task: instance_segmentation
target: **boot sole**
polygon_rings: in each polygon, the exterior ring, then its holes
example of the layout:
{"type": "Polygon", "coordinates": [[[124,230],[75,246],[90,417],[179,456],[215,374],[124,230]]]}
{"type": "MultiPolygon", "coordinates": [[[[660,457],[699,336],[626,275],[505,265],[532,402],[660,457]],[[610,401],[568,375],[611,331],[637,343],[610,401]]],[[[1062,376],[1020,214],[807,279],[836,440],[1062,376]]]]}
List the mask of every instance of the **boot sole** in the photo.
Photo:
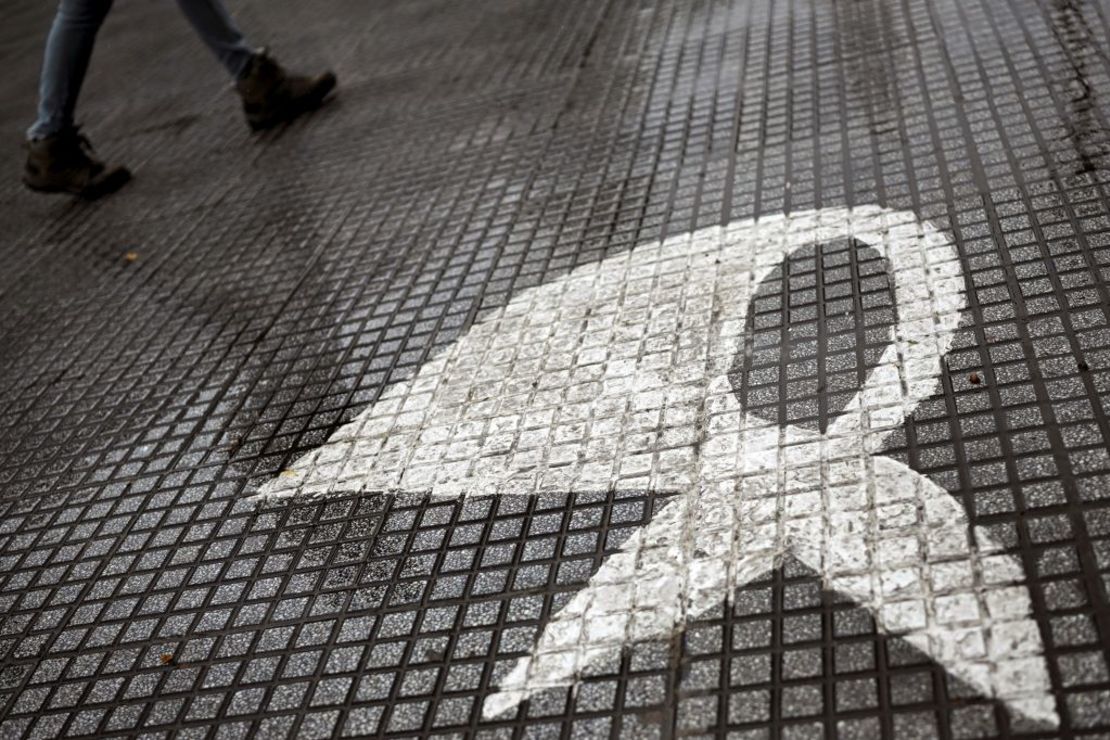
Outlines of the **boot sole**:
{"type": "Polygon", "coordinates": [[[125,168],[121,167],[115,169],[93,182],[82,187],[63,184],[42,184],[33,182],[24,177],[23,184],[31,191],[43,194],[66,194],[73,195],[86,200],[93,200],[114,193],[124,186],[131,178],[131,172],[125,168]]]}
{"type": "Polygon", "coordinates": [[[282,124],[290,122],[302,115],[317,109],[323,104],[328,96],[336,88],[337,78],[333,73],[324,76],[312,92],[289,106],[266,118],[247,118],[248,125],[253,132],[258,132],[271,129],[282,124]]]}

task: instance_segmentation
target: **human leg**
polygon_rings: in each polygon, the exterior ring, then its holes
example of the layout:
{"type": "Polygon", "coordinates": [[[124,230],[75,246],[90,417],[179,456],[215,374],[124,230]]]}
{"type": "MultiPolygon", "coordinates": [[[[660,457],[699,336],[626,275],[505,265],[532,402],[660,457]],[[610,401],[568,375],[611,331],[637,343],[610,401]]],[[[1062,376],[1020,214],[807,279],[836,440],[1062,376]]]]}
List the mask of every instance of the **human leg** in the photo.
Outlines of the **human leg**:
{"type": "Polygon", "coordinates": [[[112,4],[112,0],[61,0],[47,39],[40,79],[38,114],[36,120],[27,133],[29,139],[41,139],[72,127],[75,107],[89,64],[97,33],[112,4]]]}
{"type": "Polygon", "coordinates": [[[255,53],[247,44],[242,33],[221,0],[177,0],[178,6],[197,34],[235,80],[242,77],[255,53]]]}
{"type": "Polygon", "coordinates": [[[290,120],[320,105],[336,84],[335,74],[329,72],[309,77],[290,74],[266,53],[253,51],[247,44],[242,33],[234,22],[222,0],[177,0],[178,5],[197,33],[236,81],[237,90],[242,98],[248,123],[253,130],[266,129],[290,120]]]}
{"type": "Polygon", "coordinates": [[[40,192],[69,193],[87,197],[98,197],[118,189],[130,178],[130,172],[124,167],[105,164],[93,154],[91,146],[74,125],[74,111],[88,67],[98,31],[111,7],[113,0],[61,0],[47,39],[40,79],[40,94],[36,121],[27,132],[26,153],[23,181],[28,188],[40,192]]]}

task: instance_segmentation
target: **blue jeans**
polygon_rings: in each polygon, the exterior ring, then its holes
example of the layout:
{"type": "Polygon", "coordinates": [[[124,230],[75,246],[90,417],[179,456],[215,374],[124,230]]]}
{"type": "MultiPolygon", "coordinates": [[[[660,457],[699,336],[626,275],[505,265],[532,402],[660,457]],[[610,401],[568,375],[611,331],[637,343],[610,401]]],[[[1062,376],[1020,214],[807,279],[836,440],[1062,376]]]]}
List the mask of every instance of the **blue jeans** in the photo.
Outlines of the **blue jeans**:
{"type": "MultiPolygon", "coordinates": [[[[111,7],[113,0],[61,0],[47,40],[40,82],[37,120],[27,132],[28,138],[37,139],[52,135],[73,126],[75,107],[94,46],[96,35],[111,7]]],[[[221,0],[177,0],[179,7],[200,37],[235,79],[243,74],[254,52],[247,44],[221,0]]]]}

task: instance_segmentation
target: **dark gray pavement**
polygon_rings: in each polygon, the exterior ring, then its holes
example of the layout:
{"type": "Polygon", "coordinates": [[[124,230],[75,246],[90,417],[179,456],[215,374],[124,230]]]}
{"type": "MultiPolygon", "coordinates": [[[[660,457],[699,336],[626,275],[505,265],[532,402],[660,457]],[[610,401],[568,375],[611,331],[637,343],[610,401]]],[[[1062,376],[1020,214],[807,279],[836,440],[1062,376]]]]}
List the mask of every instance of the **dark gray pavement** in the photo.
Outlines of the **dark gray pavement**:
{"type": "MultiPolygon", "coordinates": [[[[133,166],[137,178],[117,196],[91,204],[32,196],[18,186],[20,134],[29,122],[50,2],[5,0],[0,17],[0,141],[11,154],[0,185],[0,737],[633,737],[836,738],[1110,737],[1110,4],[1082,0],[410,1],[231,2],[247,33],[292,66],[336,68],[341,95],[310,119],[259,137],[249,135],[227,81],[168,1],[120,0],[102,33],[79,115],[99,151],[133,166]],[[627,409],[602,419],[595,403],[576,432],[557,415],[580,397],[550,397],[531,481],[512,494],[478,486],[438,499],[412,481],[374,486],[355,452],[341,474],[320,462],[325,443],[375,440],[363,419],[402,412],[447,355],[467,360],[444,383],[493,371],[497,354],[468,355],[479,329],[529,315],[532,329],[511,345],[538,394],[554,389],[557,323],[570,316],[593,332],[589,300],[544,308],[541,298],[590,274],[628,286],[618,323],[640,369],[699,345],[665,321],[679,291],[682,306],[702,305],[699,284],[634,260],[663,244],[727,242],[713,227],[808,213],[845,214],[855,239],[791,251],[772,274],[749,268],[753,311],[734,330],[767,352],[743,353],[729,371],[745,414],[826,436],[889,344],[909,310],[878,275],[900,268],[884,247],[894,230],[872,205],[927,223],[956,257],[930,265],[928,282],[950,267],[963,283],[958,326],[933,359],[940,381],[881,442],[881,455],[909,469],[910,490],[947,490],[948,523],[975,536],[967,584],[954,586],[929,554],[911,569],[928,625],[916,634],[886,613],[890,551],[868,545],[876,598],[870,603],[801,554],[739,579],[733,598],[686,610],[675,626],[582,659],[571,681],[535,670],[525,698],[495,717],[482,709],[526,656],[540,654],[559,617],[624,552],[648,568],[650,523],[680,505],[681,473],[706,476],[712,403],[669,395],[676,374],[629,384],[627,409]],[[1007,632],[1001,604],[1015,604],[1032,629],[1007,632]],[[602,485],[583,471],[602,456],[617,461],[602,485]],[[298,482],[305,471],[329,481],[322,496],[298,482]],[[1012,564],[1004,592],[990,562],[1012,564]],[[589,441],[604,425],[613,444],[589,441]]],[[[496,437],[493,421],[451,460],[480,459],[496,437]]],[[[886,481],[867,464],[859,480],[871,515],[886,481]]],[[[929,540],[929,505],[909,503],[910,530],[929,540]]],[[[786,452],[776,491],[790,495],[796,458],[786,452]]],[[[706,288],[706,316],[728,310],[727,294],[706,288]]],[[[471,393],[465,414],[505,420],[471,393]]],[[[421,426],[423,444],[460,420],[421,426]]],[[[686,553],[712,547],[690,527],[686,553]]],[[[617,338],[597,344],[614,368],[617,338]]],[[[840,526],[825,507],[823,537],[840,526]]],[[[459,469],[433,457],[432,475],[459,469]]],[[[823,456],[822,491],[834,474],[823,456]]]]}

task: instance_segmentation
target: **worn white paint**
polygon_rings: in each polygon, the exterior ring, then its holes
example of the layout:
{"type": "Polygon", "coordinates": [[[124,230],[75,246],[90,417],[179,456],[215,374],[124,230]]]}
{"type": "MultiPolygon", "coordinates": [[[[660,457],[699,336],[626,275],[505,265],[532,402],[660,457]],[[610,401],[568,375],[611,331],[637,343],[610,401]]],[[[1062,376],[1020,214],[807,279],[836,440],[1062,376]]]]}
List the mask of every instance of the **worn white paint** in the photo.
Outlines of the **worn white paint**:
{"type": "Polygon", "coordinates": [[[530,655],[520,661],[483,706],[484,717],[498,716],[545,687],[572,685],[591,662],[637,640],[665,638],[791,553],[823,576],[825,583],[872,611],[881,630],[903,637],[964,681],[1026,718],[1052,726],[1058,724],[1038,627],[1032,619],[1022,566],[982,532],[971,534],[963,508],[943,489],[904,465],[876,454],[921,400],[933,394],[964,303],[960,263],[948,238],[911,214],[872,207],[828,209],[733,223],[638,248],[517,295],[507,306],[482,319],[442,355],[426,363],[413,379],[391,386],[381,399],[285,474],[265,484],[259,495],[268,498],[369,490],[430,492],[442,496],[633,488],[678,491],[680,495],[610,557],[571,602],[549,622],[530,655]],[[796,247],[851,235],[890,260],[899,320],[891,344],[848,410],[823,434],[791,426],[781,428],[744,412],[725,376],[743,337],[748,302],[760,282],[796,247]]]}

